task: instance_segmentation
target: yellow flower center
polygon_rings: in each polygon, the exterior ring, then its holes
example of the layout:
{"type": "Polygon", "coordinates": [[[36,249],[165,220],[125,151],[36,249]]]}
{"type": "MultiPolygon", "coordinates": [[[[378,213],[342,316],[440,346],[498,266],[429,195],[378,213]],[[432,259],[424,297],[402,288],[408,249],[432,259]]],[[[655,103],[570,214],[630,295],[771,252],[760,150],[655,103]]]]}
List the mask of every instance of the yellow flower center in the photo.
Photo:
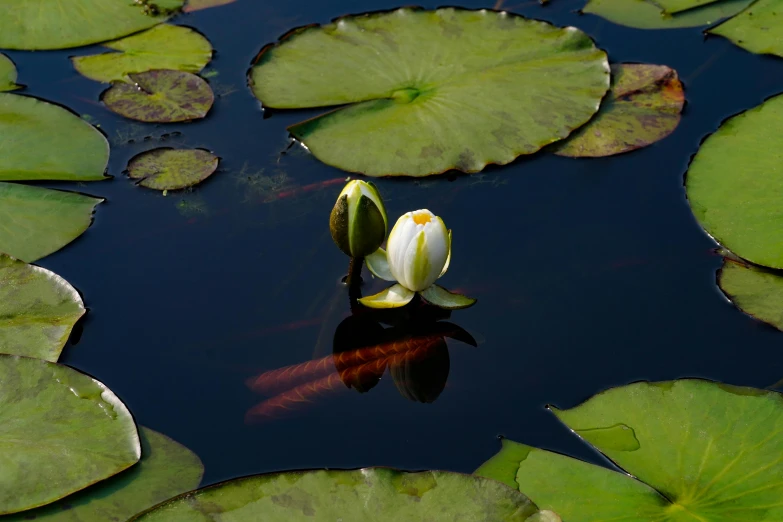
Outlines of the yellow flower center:
{"type": "Polygon", "coordinates": [[[412,215],[414,223],[418,225],[424,225],[427,223],[431,222],[431,215],[426,212],[416,212],[412,215]]]}

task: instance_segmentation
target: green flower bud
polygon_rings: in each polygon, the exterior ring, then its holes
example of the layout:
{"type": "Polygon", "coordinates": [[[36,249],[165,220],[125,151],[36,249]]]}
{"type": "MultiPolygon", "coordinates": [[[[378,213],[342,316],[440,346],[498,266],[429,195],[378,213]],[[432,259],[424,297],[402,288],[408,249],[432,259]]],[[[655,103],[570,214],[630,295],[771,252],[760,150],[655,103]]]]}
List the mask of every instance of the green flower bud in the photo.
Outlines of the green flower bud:
{"type": "Polygon", "coordinates": [[[353,180],[346,185],[340,194],[330,216],[330,232],[335,243],[347,256],[360,258],[368,256],[377,250],[385,239],[388,226],[386,212],[381,198],[375,186],[371,183],[359,180],[353,180]]]}

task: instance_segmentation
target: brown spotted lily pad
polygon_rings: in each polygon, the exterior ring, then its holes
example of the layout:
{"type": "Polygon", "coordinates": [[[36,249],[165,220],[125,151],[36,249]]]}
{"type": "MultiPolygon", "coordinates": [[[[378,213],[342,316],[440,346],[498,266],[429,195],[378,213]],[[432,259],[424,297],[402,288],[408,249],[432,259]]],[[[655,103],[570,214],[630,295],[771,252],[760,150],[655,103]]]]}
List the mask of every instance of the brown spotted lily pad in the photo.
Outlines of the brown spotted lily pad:
{"type": "Polygon", "coordinates": [[[131,179],[140,180],[138,184],[148,188],[160,190],[176,190],[196,185],[214,173],[218,166],[219,158],[208,151],[201,149],[194,149],[180,150],[169,148],[160,148],[144,152],[131,159],[128,166],[128,174],[131,179]]]}
{"type": "Polygon", "coordinates": [[[208,83],[197,75],[182,71],[168,70],[153,70],[146,72],[128,75],[133,83],[117,83],[102,94],[102,101],[110,110],[127,118],[145,122],[158,123],[180,122],[204,118],[214,103],[214,95],[208,83]]]}
{"type": "Polygon", "coordinates": [[[644,147],[663,139],[675,130],[679,123],[685,100],[683,88],[676,71],[665,66],[644,64],[614,64],[612,68],[612,89],[594,119],[555,149],[557,155],[572,157],[600,157],[614,155],[644,147]]]}

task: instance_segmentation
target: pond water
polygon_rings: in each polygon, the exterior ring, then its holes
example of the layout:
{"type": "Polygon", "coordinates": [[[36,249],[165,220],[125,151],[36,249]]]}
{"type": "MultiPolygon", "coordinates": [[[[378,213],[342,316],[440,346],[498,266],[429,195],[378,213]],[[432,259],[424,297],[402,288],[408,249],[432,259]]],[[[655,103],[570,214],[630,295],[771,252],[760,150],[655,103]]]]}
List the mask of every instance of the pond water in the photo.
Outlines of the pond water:
{"type": "MultiPolygon", "coordinates": [[[[391,218],[416,208],[430,208],[454,230],[453,262],[443,285],[480,299],[474,308],[452,313],[451,320],[479,340],[478,348],[449,340],[449,376],[444,390],[433,404],[421,404],[402,397],[388,375],[367,394],[345,389],[323,394],[300,411],[258,424],[246,424],[244,413],[267,397],[247,389],[246,379],[260,372],[329,355],[336,326],[350,313],[345,288],[338,283],[348,264],[329,236],[328,215],[347,174],[323,164],[296,148],[281,154],[287,145],[286,126],[303,119],[307,111],[263,113],[246,86],[246,71],[259,49],[296,25],[326,22],[339,15],[397,7],[392,2],[363,0],[238,2],[180,17],[176,22],[199,29],[217,49],[211,82],[220,97],[208,119],[187,125],[133,125],[103,109],[97,101],[102,86],[75,74],[67,56],[94,53],[94,48],[42,53],[9,52],[30,95],[56,101],[96,120],[112,142],[111,181],[80,186],[79,191],[106,198],[91,229],[75,243],[38,263],[64,277],[81,291],[90,310],[79,343],[67,346],[62,362],[98,377],[125,401],[139,423],[171,436],[197,453],[206,465],[205,484],[252,473],[303,468],[348,468],[373,465],[470,472],[498,450],[497,435],[597,462],[602,461],[543,408],[548,403],[570,408],[603,389],[643,379],[664,380],[693,375],[753,387],[767,387],[783,378],[782,334],[740,313],[717,290],[714,273],[721,263],[714,244],[693,219],[683,191],[683,175],[701,140],[727,118],[783,90],[783,63],[777,59],[752,55],[720,38],[706,38],[696,29],[643,32],[576,12],[583,2],[566,0],[503,6],[521,14],[583,29],[617,62],[663,63],[677,70],[686,87],[688,103],[682,123],[671,137],[640,151],[607,159],[577,160],[542,154],[474,175],[377,181],[391,218]],[[192,191],[166,195],[134,186],[122,173],[129,159],[141,151],[164,145],[206,147],[222,157],[220,171],[192,191]]],[[[365,295],[383,288],[365,272],[365,295]]],[[[477,1],[463,3],[464,8],[493,7],[477,1]]]]}

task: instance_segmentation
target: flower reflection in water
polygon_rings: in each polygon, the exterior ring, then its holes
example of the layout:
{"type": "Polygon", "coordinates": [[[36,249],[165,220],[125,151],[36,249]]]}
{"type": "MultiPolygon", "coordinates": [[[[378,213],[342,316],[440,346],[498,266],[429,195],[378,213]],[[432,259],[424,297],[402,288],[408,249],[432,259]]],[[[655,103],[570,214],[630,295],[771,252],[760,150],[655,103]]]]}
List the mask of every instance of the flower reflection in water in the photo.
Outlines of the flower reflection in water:
{"type": "Polygon", "coordinates": [[[430,403],[436,400],[444,390],[449,373],[450,361],[446,339],[450,338],[477,347],[475,339],[465,330],[446,320],[451,313],[422,303],[402,309],[365,311],[348,317],[339,324],[334,334],[333,355],[266,372],[247,380],[247,385],[253,390],[271,397],[250,409],[246,415],[246,422],[252,423],[268,421],[311,404],[320,396],[349,388],[364,393],[376,386],[387,369],[401,395],[411,401],[430,403]]]}

